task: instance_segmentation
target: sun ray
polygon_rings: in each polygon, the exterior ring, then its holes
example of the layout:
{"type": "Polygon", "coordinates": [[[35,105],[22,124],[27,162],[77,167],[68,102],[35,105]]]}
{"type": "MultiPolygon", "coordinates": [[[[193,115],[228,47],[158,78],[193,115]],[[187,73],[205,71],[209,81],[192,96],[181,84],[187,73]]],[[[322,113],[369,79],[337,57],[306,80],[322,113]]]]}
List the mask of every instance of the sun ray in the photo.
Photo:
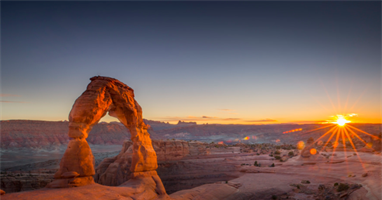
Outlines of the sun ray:
{"type": "Polygon", "coordinates": [[[318,140],[324,137],[331,132],[332,129],[336,128],[337,127],[333,127],[333,128],[328,131],[321,136],[313,142],[310,146],[317,142],[318,140]]]}
{"type": "Polygon", "coordinates": [[[322,127],[311,130],[310,130],[307,132],[303,133],[304,135],[309,134],[315,131],[326,128],[333,126],[336,126],[332,124],[331,124],[323,127],[322,127]]]}
{"type": "Polygon", "coordinates": [[[354,151],[357,156],[357,158],[358,158],[360,162],[362,167],[364,170],[365,172],[365,169],[362,159],[361,159],[357,150],[352,140],[347,131],[347,129],[344,129],[345,134],[346,134],[349,139],[349,141],[354,151]]]}
{"type": "Polygon", "coordinates": [[[366,141],[365,141],[361,138],[357,135],[359,134],[357,134],[347,126],[345,128],[355,136],[366,145],[367,145],[366,141]]]}
{"type": "Polygon", "coordinates": [[[344,149],[345,157],[346,163],[347,161],[347,156],[346,143],[344,135],[344,128],[342,128],[340,129],[341,133],[342,141],[344,149]]]}
{"type": "Polygon", "coordinates": [[[360,132],[370,136],[373,138],[381,140],[381,138],[379,138],[379,137],[366,132],[359,129],[353,126],[349,125],[349,127],[354,129],[360,132]]]}
{"type": "Polygon", "coordinates": [[[321,151],[326,147],[331,140],[335,134],[338,128],[338,126],[335,126],[337,127],[333,127],[337,129],[333,130],[333,133],[332,134],[324,145],[321,149],[321,151]]]}
{"type": "Polygon", "coordinates": [[[333,132],[332,133],[329,138],[326,142],[322,147],[320,151],[323,151],[325,147],[329,144],[330,141],[333,137],[338,129],[338,126],[334,126],[336,127],[331,128],[327,133],[333,132]]]}
{"type": "MultiPolygon", "coordinates": [[[[338,145],[339,134],[340,130],[338,129],[337,128],[336,137],[336,141],[334,143],[331,157],[330,162],[330,164],[333,160],[335,151],[338,145]]],[[[331,170],[331,166],[330,169],[328,170],[331,170]]]]}
{"type": "Polygon", "coordinates": [[[340,134],[340,130],[338,130],[336,137],[335,146],[334,144],[333,149],[332,156],[333,156],[336,149],[338,145],[338,142],[340,134]]]}

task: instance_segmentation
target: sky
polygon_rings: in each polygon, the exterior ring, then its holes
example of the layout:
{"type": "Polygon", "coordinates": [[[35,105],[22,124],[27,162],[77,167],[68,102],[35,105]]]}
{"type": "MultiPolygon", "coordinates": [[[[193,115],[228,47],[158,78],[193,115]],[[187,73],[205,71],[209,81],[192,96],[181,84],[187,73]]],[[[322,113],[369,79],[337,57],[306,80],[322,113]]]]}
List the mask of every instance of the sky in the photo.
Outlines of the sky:
{"type": "MultiPolygon", "coordinates": [[[[1,120],[20,119],[57,121],[66,120],[74,102],[86,88],[90,77],[99,75],[116,78],[134,89],[136,99],[143,108],[143,118],[174,123],[180,120],[204,123],[241,124],[307,123],[320,123],[340,114],[346,116],[353,114],[350,121],[364,123],[381,123],[381,2],[98,2],[1,2],[1,120]]],[[[108,122],[117,120],[106,115],[102,120],[108,122]]]]}

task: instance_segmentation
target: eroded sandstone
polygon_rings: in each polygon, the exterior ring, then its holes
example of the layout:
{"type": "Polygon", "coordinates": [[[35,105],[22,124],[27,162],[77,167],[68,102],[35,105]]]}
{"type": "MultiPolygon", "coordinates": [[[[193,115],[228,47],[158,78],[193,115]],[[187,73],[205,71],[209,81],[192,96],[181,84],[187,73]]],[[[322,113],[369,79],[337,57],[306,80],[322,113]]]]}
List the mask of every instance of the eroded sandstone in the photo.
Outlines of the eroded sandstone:
{"type": "Polygon", "coordinates": [[[147,131],[148,127],[143,121],[142,114],[142,109],[138,103],[134,98],[134,90],[123,83],[113,78],[97,76],[90,78],[91,82],[87,87],[86,91],[76,100],[69,115],[69,130],[68,135],[71,139],[67,149],[61,161],[59,170],[55,175],[56,180],[50,183],[47,187],[74,187],[81,186],[93,183],[93,175],[95,174],[94,165],[94,158],[86,139],[93,126],[98,123],[100,119],[108,113],[112,116],[118,118],[119,121],[129,129],[131,136],[132,145],[130,145],[132,150],[131,159],[125,162],[129,162],[132,178],[152,177],[157,186],[156,190],[158,194],[164,194],[166,193],[162,183],[155,170],[157,169],[157,157],[153,147],[150,135],[147,131]]]}

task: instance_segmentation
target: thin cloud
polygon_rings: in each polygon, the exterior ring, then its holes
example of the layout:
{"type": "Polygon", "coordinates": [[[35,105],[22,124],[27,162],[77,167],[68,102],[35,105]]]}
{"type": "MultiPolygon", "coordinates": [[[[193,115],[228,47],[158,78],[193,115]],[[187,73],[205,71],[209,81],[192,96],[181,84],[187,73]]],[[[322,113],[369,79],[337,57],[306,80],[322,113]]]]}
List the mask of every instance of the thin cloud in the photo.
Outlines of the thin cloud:
{"type": "Polygon", "coordinates": [[[261,119],[259,120],[249,120],[245,122],[277,122],[277,120],[271,119],[261,119]]]}
{"type": "Polygon", "coordinates": [[[219,117],[203,116],[200,118],[207,119],[219,119],[219,117]]]}
{"type": "Polygon", "coordinates": [[[8,94],[0,94],[0,97],[19,97],[22,95],[8,94]]]}
{"type": "Polygon", "coordinates": [[[232,121],[241,120],[241,118],[225,118],[221,120],[229,121],[232,121]]]}
{"type": "Polygon", "coordinates": [[[288,123],[292,123],[305,124],[313,124],[322,123],[326,123],[329,121],[323,120],[314,120],[310,121],[292,121],[288,123]]]}

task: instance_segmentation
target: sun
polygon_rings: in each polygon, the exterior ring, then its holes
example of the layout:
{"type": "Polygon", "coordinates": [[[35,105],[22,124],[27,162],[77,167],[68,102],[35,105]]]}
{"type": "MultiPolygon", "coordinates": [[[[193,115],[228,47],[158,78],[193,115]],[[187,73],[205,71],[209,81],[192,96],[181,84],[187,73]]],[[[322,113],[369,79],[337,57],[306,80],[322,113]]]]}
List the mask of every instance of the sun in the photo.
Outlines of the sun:
{"type": "Polygon", "coordinates": [[[337,120],[334,122],[333,123],[337,124],[339,126],[344,126],[345,124],[351,122],[349,121],[342,115],[337,115],[337,120]]]}

